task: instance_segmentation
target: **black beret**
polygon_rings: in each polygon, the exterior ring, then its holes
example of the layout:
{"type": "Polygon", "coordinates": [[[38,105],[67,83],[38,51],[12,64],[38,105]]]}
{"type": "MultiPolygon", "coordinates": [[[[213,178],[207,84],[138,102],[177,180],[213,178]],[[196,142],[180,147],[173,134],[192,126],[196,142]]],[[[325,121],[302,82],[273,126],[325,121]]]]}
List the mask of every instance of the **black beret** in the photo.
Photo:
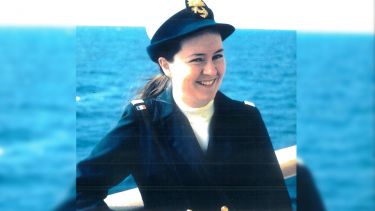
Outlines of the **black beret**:
{"type": "Polygon", "coordinates": [[[158,52],[159,47],[163,45],[172,41],[181,39],[193,33],[209,28],[213,28],[221,34],[222,40],[224,40],[230,35],[234,32],[235,28],[231,24],[217,23],[214,19],[214,15],[211,9],[207,7],[205,3],[201,0],[186,0],[185,3],[186,8],[178,12],[165,21],[158,29],[155,33],[151,39],[150,44],[147,48],[147,51],[152,61],[157,62],[158,52]]]}

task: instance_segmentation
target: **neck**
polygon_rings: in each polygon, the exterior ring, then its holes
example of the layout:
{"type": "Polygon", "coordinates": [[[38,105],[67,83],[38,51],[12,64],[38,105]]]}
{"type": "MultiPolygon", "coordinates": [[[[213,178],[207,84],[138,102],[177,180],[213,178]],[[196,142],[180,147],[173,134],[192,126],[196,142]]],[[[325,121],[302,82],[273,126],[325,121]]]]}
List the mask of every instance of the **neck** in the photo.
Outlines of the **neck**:
{"type": "Polygon", "coordinates": [[[172,94],[173,98],[176,103],[180,108],[184,108],[184,110],[197,109],[205,107],[207,107],[207,105],[212,104],[213,100],[211,100],[207,102],[203,102],[197,103],[193,105],[189,104],[185,102],[182,95],[175,93],[174,89],[172,89],[172,94]]]}
{"type": "Polygon", "coordinates": [[[201,106],[195,106],[193,107],[185,103],[181,97],[175,97],[174,93],[173,96],[174,100],[180,109],[187,112],[192,111],[205,110],[213,106],[213,104],[214,100],[209,101],[208,103],[204,104],[201,106]]]}

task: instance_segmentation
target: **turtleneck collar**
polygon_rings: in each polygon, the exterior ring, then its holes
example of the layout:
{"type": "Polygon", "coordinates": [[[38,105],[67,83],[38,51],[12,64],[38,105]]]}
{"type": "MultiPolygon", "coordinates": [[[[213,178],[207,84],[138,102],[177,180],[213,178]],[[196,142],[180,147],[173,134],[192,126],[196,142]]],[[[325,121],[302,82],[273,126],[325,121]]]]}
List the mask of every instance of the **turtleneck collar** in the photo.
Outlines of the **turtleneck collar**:
{"type": "Polygon", "coordinates": [[[174,97],[177,106],[187,118],[188,119],[196,137],[199,144],[204,152],[208,151],[207,150],[209,139],[209,124],[213,115],[214,111],[214,100],[212,100],[206,105],[202,107],[197,108],[193,108],[184,103],[181,98],[174,97]]]}
{"type": "Polygon", "coordinates": [[[206,105],[202,107],[196,108],[191,107],[185,103],[180,99],[178,98],[174,98],[175,101],[177,105],[180,109],[183,112],[187,114],[191,114],[192,115],[197,114],[213,113],[214,104],[214,100],[212,100],[206,105]]]}

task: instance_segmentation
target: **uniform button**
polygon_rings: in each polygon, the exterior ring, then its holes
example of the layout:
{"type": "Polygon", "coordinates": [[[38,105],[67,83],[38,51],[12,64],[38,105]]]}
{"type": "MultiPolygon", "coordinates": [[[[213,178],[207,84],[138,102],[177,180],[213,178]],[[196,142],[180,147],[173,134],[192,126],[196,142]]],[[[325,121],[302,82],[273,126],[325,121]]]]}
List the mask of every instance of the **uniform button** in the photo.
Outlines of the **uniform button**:
{"type": "Polygon", "coordinates": [[[226,206],[222,206],[221,209],[221,211],[229,211],[229,208],[226,206]]]}

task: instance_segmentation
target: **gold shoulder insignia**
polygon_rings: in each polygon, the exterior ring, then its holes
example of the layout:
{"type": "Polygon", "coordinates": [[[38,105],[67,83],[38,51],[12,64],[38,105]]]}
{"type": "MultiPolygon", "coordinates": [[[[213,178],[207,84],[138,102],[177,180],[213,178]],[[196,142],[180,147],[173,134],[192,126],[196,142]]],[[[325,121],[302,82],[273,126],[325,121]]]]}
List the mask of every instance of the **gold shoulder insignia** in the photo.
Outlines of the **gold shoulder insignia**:
{"type": "Polygon", "coordinates": [[[204,8],[206,7],[205,3],[201,0],[188,0],[188,5],[195,14],[199,13],[198,14],[203,18],[206,18],[208,15],[208,13],[206,9],[204,8]]]}

